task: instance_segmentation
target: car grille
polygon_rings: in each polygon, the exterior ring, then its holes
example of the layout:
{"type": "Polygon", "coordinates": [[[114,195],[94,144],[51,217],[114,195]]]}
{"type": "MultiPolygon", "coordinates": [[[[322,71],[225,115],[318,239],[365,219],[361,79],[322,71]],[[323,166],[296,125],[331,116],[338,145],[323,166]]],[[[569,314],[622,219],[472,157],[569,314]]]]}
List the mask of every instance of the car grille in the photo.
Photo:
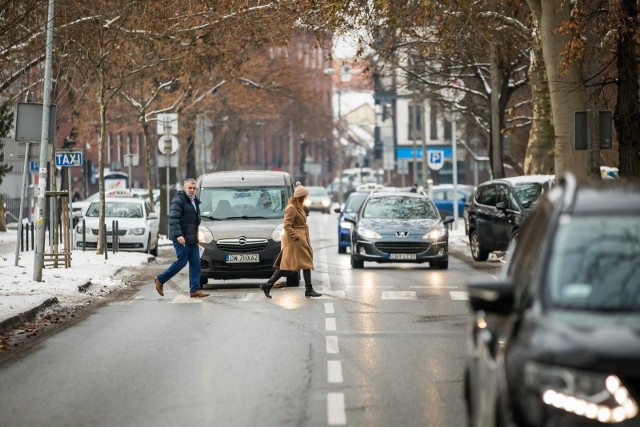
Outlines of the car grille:
{"type": "Polygon", "coordinates": [[[247,252],[258,252],[263,250],[267,247],[268,243],[268,239],[223,239],[216,242],[217,246],[221,251],[228,252],[234,252],[238,253],[247,252]],[[241,243],[242,240],[245,243],[241,243]]]}
{"type": "MultiPolygon", "coordinates": [[[[118,231],[118,235],[121,236],[122,236],[126,235],[127,231],[126,229],[119,229],[118,231]]],[[[93,235],[97,235],[99,234],[99,230],[97,229],[91,229],[91,231],[93,235]]],[[[107,235],[113,235],[113,234],[112,230],[107,230],[107,235]]]]}
{"type": "Polygon", "coordinates": [[[430,247],[430,243],[426,242],[379,242],[374,245],[379,251],[389,253],[419,253],[427,251],[430,247]]]}

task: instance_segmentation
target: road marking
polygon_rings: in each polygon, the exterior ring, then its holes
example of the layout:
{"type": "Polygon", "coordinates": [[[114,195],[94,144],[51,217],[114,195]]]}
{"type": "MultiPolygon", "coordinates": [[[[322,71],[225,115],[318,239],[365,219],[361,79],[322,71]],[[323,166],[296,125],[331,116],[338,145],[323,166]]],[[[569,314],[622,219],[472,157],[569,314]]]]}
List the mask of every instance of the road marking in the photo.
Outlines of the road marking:
{"type": "Polygon", "coordinates": [[[382,291],[381,295],[381,299],[386,300],[412,300],[416,299],[416,291],[382,291]]]}
{"type": "Polygon", "coordinates": [[[392,285],[349,285],[346,287],[351,288],[357,288],[374,289],[378,288],[383,289],[396,288],[396,286],[392,285]]]}
{"type": "Polygon", "coordinates": [[[334,314],[334,307],[333,303],[324,303],[325,314],[334,314]]]}
{"type": "Polygon", "coordinates": [[[459,287],[457,286],[451,286],[429,285],[424,285],[422,286],[410,286],[410,288],[421,289],[442,289],[451,288],[456,289],[459,287]]]}
{"type": "Polygon", "coordinates": [[[344,393],[327,393],[327,407],[328,425],[346,425],[346,417],[344,397],[344,393]]]}
{"type": "Polygon", "coordinates": [[[329,383],[343,383],[343,378],[341,362],[338,360],[329,360],[327,363],[327,379],[329,383]]]}
{"type": "Polygon", "coordinates": [[[249,293],[245,293],[237,300],[242,302],[261,301],[266,300],[266,298],[262,292],[253,292],[249,293]]]}
{"type": "Polygon", "coordinates": [[[450,291],[450,296],[452,300],[467,300],[469,299],[468,294],[468,292],[464,291],[450,291]]]}
{"type": "Polygon", "coordinates": [[[336,331],[336,319],[334,318],[326,318],[325,321],[325,326],[327,331],[336,331]]]}
{"type": "Polygon", "coordinates": [[[319,281],[323,284],[323,288],[327,291],[331,291],[332,289],[331,285],[328,271],[324,270],[325,266],[328,266],[327,256],[326,249],[321,249],[318,253],[318,261],[320,262],[319,266],[323,268],[321,272],[319,267],[318,269],[319,273],[318,272],[319,277],[319,281]]]}
{"type": "Polygon", "coordinates": [[[172,299],[172,300],[168,302],[171,304],[182,304],[203,303],[203,299],[201,298],[191,298],[190,296],[184,295],[178,295],[172,299]]]}
{"type": "Polygon", "coordinates": [[[339,352],[338,340],[337,336],[327,336],[325,337],[326,341],[326,352],[329,354],[338,354],[339,352]]]}

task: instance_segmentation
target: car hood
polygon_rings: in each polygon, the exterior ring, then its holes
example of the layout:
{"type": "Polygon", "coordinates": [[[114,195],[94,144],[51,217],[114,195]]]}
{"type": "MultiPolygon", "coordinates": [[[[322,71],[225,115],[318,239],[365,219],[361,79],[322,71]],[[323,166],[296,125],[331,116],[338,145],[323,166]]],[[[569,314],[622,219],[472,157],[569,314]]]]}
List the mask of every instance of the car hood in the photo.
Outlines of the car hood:
{"type": "Polygon", "coordinates": [[[548,313],[541,321],[533,336],[532,344],[537,350],[539,360],[560,365],[586,368],[620,372],[622,370],[635,374],[640,374],[640,367],[637,363],[640,358],[640,315],[636,313],[606,313],[557,311],[548,313]]]}
{"type": "Polygon", "coordinates": [[[215,240],[233,238],[237,238],[241,236],[249,238],[270,238],[275,228],[283,223],[283,218],[267,219],[245,219],[231,220],[213,221],[208,219],[202,218],[201,225],[209,229],[213,235],[215,240]]]}
{"type": "Polygon", "coordinates": [[[430,230],[438,224],[440,220],[434,219],[397,220],[377,219],[370,219],[362,218],[358,225],[364,228],[374,230],[383,235],[386,233],[395,235],[395,231],[406,231],[410,233],[422,235],[430,230]]]}

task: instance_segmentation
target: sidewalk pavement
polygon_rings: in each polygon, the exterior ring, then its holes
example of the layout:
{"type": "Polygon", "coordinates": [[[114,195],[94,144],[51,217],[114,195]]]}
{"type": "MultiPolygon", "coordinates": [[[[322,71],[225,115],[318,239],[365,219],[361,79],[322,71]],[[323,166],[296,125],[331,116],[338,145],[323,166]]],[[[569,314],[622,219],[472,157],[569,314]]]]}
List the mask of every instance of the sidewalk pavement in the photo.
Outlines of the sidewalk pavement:
{"type": "Polygon", "coordinates": [[[17,266],[15,266],[15,253],[17,237],[17,230],[9,230],[5,232],[0,232],[0,334],[9,331],[24,322],[34,319],[40,311],[53,305],[70,306],[84,305],[91,300],[105,295],[118,288],[126,285],[123,279],[117,277],[119,272],[126,267],[147,265],[154,257],[147,254],[126,252],[108,253],[108,260],[92,251],[72,251],[71,268],[42,268],[42,282],[33,281],[34,263],[34,251],[21,252],[17,266]]]}

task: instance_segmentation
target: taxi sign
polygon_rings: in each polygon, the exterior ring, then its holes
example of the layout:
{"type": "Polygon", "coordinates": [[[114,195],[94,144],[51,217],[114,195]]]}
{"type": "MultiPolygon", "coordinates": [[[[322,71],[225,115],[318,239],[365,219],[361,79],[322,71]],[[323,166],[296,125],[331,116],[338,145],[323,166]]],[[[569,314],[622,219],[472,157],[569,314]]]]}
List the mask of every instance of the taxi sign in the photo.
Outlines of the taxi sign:
{"type": "Polygon", "coordinates": [[[105,196],[112,197],[134,197],[133,193],[127,190],[123,189],[113,189],[105,192],[105,196]]]}
{"type": "Polygon", "coordinates": [[[83,162],[83,155],[82,151],[68,151],[64,152],[57,152],[55,155],[55,163],[57,167],[67,167],[82,166],[83,162]]]}

